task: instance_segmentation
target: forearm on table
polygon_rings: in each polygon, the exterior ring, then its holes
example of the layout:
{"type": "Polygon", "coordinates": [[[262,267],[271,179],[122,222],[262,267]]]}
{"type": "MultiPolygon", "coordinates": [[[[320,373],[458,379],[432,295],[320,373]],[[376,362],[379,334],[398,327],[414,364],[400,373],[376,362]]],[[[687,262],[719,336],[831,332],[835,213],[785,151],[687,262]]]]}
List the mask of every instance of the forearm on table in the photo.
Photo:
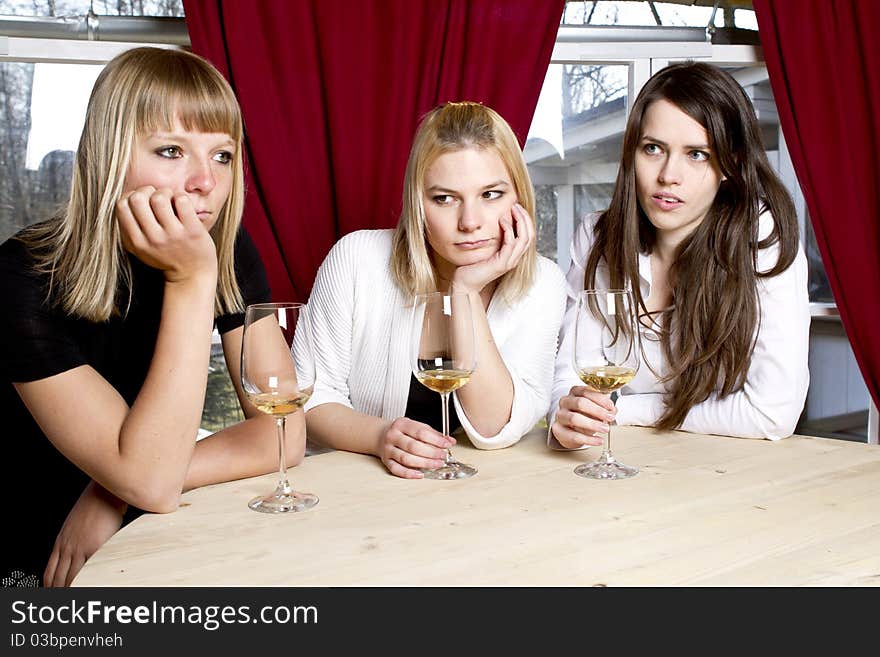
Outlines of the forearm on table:
{"type": "Polygon", "coordinates": [[[325,403],[310,409],[305,416],[309,439],[331,448],[377,456],[381,438],[392,422],[362,413],[342,404],[336,403],[325,403]]]}
{"type": "MultiPolygon", "coordinates": [[[[679,430],[693,433],[722,435],[735,437],[776,440],[791,435],[800,414],[801,405],[795,402],[765,405],[754,404],[754,391],[743,390],[719,399],[711,398],[690,408],[679,430]]],[[[664,396],[658,393],[622,395],[617,403],[619,425],[654,426],[666,410],[664,396]]]]}
{"type": "MultiPolygon", "coordinates": [[[[260,414],[226,428],[199,441],[196,446],[189,467],[183,489],[187,490],[211,484],[265,474],[277,470],[279,466],[278,445],[275,417],[260,414]]],[[[305,425],[302,412],[296,412],[286,418],[285,445],[286,467],[295,466],[301,462],[305,449],[305,425]]]]}

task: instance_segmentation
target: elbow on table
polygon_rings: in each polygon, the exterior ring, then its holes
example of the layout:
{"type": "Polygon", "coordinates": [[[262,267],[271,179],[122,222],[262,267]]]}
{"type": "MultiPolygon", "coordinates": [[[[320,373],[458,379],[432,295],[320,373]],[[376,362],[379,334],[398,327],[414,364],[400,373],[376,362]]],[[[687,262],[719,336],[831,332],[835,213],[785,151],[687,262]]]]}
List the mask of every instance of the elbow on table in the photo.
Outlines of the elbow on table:
{"type": "Polygon", "coordinates": [[[302,461],[305,455],[306,444],[305,440],[300,440],[291,446],[289,445],[285,451],[286,463],[287,467],[293,467],[299,465],[302,461]]]}
{"type": "Polygon", "coordinates": [[[141,491],[140,494],[134,495],[128,501],[129,504],[150,513],[172,513],[177,510],[180,504],[181,489],[176,492],[156,490],[154,491],[141,491]]]}
{"type": "Polygon", "coordinates": [[[758,410],[758,417],[756,420],[754,430],[754,437],[775,441],[790,437],[794,432],[801,412],[795,413],[787,410],[783,411],[781,410],[774,413],[763,413],[758,410]]]}
{"type": "Polygon", "coordinates": [[[140,487],[125,496],[119,496],[131,505],[145,511],[152,513],[171,513],[178,509],[183,489],[179,486],[168,485],[157,482],[153,482],[140,487]]]}
{"type": "Polygon", "coordinates": [[[502,432],[497,435],[489,438],[479,435],[471,434],[467,434],[472,445],[476,448],[482,450],[493,450],[502,449],[514,445],[521,439],[522,435],[518,435],[512,432],[502,432]]]}
{"type": "Polygon", "coordinates": [[[794,434],[806,400],[809,377],[805,374],[799,378],[798,383],[792,383],[789,390],[789,394],[775,400],[771,403],[767,401],[759,406],[754,403],[755,397],[751,397],[755,420],[755,424],[759,433],[758,437],[774,441],[784,439],[794,434]]]}

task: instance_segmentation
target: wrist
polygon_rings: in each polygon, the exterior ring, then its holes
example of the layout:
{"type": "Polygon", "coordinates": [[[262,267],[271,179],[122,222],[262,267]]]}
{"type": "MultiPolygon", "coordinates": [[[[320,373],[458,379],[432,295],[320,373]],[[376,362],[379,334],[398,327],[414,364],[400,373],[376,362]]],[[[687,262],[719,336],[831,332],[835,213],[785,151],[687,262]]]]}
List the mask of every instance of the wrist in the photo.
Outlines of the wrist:
{"type": "Polygon", "coordinates": [[[370,449],[371,454],[381,460],[383,456],[384,450],[385,437],[392,423],[384,421],[382,421],[379,425],[377,433],[371,442],[370,449]]]}
{"type": "Polygon", "coordinates": [[[166,294],[175,295],[181,295],[193,301],[197,298],[206,300],[210,298],[212,302],[216,294],[217,286],[217,277],[216,272],[201,272],[197,274],[192,274],[184,276],[176,276],[169,272],[165,272],[165,288],[166,294]]]}
{"type": "Polygon", "coordinates": [[[453,278],[450,282],[448,290],[448,294],[456,294],[479,295],[483,286],[479,288],[474,288],[472,285],[462,281],[457,281],[453,278]]]}
{"type": "Polygon", "coordinates": [[[90,493],[118,511],[122,516],[127,510],[129,505],[123,500],[113,494],[92,479],[83,494],[90,493]]]}

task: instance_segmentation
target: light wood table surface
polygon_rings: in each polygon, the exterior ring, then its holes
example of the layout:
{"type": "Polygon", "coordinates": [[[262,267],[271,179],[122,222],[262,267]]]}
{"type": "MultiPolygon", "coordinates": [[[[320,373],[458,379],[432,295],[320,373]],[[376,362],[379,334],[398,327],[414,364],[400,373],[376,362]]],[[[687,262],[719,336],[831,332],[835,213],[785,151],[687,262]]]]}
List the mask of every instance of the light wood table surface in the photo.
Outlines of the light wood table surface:
{"type": "Polygon", "coordinates": [[[115,535],[88,561],[74,583],[78,586],[332,586],[489,585],[512,586],[798,585],[880,585],[880,447],[837,440],[794,436],[779,443],[623,427],[614,429],[614,450],[619,459],[642,469],[634,479],[616,481],[591,481],[573,475],[575,465],[598,457],[600,448],[577,452],[553,452],[544,447],[544,432],[534,431],[513,447],[496,451],[479,451],[462,443],[453,450],[456,457],[480,468],[477,477],[458,481],[403,480],[388,474],[376,458],[341,452],[311,456],[289,473],[294,488],[318,494],[321,503],[309,512],[271,516],[249,511],[247,501],[274,488],[276,474],[191,490],[174,514],[142,516],[115,535]]]}

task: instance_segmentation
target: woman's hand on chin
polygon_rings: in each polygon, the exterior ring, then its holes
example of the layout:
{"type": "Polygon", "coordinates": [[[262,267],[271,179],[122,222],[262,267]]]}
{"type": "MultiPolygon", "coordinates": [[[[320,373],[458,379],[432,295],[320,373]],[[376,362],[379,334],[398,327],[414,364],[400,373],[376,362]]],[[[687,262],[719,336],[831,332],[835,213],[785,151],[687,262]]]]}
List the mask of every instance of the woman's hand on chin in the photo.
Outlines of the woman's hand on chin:
{"type": "Polygon", "coordinates": [[[478,293],[485,287],[516,267],[535,238],[534,222],[522,206],[517,203],[512,206],[510,216],[501,218],[499,222],[502,240],[500,248],[493,254],[484,260],[469,265],[458,267],[453,275],[450,288],[452,292],[478,293]]]}

